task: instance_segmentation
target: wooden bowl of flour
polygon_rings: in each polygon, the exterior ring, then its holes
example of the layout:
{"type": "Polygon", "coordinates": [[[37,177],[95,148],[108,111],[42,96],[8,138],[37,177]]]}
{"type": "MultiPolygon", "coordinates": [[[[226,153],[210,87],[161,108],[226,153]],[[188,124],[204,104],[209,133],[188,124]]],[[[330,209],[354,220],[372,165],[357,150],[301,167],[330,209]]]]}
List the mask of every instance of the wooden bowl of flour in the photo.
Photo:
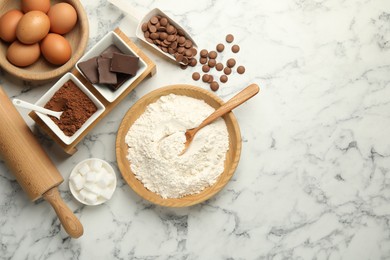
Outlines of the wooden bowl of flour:
{"type": "Polygon", "coordinates": [[[229,148],[227,153],[223,172],[218,178],[215,184],[206,188],[198,194],[189,195],[179,198],[172,198],[164,199],[159,195],[149,190],[139,181],[131,170],[130,163],[127,158],[128,152],[128,147],[125,141],[126,135],[133,124],[144,112],[148,105],[155,102],[162,96],[172,94],[189,96],[190,97],[203,100],[212,107],[216,109],[224,103],[219,97],[208,91],[198,87],[187,85],[174,85],[158,89],[146,95],[136,102],[128,111],[125,115],[117,133],[116,146],[116,153],[118,165],[121,173],[128,185],[141,197],[151,202],[162,206],[173,207],[184,207],[194,205],[204,201],[210,198],[220,191],[229,181],[233,175],[237,167],[240,158],[242,142],[239,126],[232,111],[223,117],[226,124],[229,136],[229,148]]]}

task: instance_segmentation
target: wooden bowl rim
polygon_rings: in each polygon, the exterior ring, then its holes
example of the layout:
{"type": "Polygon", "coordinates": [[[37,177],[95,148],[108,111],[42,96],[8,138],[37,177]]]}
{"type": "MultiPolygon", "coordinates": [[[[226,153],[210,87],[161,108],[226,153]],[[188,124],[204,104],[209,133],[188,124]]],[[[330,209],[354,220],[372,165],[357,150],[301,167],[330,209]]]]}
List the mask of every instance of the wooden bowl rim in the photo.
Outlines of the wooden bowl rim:
{"type": "MultiPolygon", "coordinates": [[[[187,94],[179,92],[184,91],[189,91],[198,92],[211,98],[218,103],[215,108],[224,104],[224,101],[214,94],[197,86],[182,84],[178,84],[159,88],[145,95],[136,102],[126,113],[118,129],[116,141],[116,153],[118,166],[122,176],[133,191],[143,198],[155,204],[168,207],[185,207],[197,204],[209,199],[218,193],[229,181],[237,168],[241,153],[242,143],[241,135],[239,125],[232,111],[222,118],[232,121],[231,127],[233,130],[232,134],[229,130],[229,150],[227,153],[225,163],[225,170],[219,177],[215,184],[207,188],[198,194],[190,195],[176,199],[164,199],[160,196],[146,189],[142,183],[138,180],[130,169],[130,165],[126,157],[128,152],[127,146],[125,142],[125,137],[132,124],[138,118],[132,118],[133,112],[138,110],[145,101],[149,99],[153,102],[168,92],[185,96],[187,94]],[[228,155],[232,158],[230,168],[226,167],[228,155]],[[236,147],[233,151],[231,147],[236,147]],[[232,141],[236,143],[234,145],[232,141]]],[[[141,112],[141,114],[146,110],[146,105],[141,112]]]]}
{"type": "MultiPolygon", "coordinates": [[[[53,79],[57,78],[61,76],[72,69],[76,63],[83,55],[87,45],[89,37],[89,25],[88,18],[83,6],[79,0],[66,0],[62,2],[67,2],[72,4],[72,6],[76,9],[78,17],[78,24],[80,25],[81,37],[77,48],[75,52],[73,49],[72,57],[68,62],[61,66],[49,71],[45,72],[40,72],[30,71],[26,68],[20,67],[15,66],[8,61],[5,54],[0,56],[0,67],[6,71],[10,74],[23,80],[30,81],[44,81],[53,79]]],[[[0,8],[6,5],[8,2],[3,2],[5,3],[0,4],[0,8]]]]}

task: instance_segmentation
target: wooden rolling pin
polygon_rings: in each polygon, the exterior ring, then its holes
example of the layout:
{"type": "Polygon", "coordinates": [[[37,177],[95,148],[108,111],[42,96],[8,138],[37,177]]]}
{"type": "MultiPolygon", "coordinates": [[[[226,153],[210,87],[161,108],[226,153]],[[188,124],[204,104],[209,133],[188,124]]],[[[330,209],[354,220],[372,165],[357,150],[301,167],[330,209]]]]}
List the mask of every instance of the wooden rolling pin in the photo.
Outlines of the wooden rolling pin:
{"type": "Polygon", "coordinates": [[[83,233],[83,227],[78,219],[64,202],[60,196],[57,186],[63,182],[63,178],[53,163],[40,145],[30,129],[27,125],[6,94],[0,86],[0,154],[9,168],[16,177],[18,182],[31,200],[34,201],[42,197],[51,204],[58,216],[65,230],[71,237],[76,238],[80,237],[83,233]]]}

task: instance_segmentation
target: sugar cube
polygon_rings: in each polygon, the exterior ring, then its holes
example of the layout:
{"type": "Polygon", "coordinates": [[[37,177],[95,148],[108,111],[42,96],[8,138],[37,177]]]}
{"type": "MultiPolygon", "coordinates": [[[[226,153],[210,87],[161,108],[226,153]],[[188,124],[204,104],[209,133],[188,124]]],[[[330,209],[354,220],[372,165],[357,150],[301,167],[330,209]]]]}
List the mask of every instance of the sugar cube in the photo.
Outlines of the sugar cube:
{"type": "Polygon", "coordinates": [[[102,189],[100,195],[102,197],[105,199],[107,199],[107,200],[111,198],[113,194],[113,190],[109,188],[104,188],[106,189],[102,189]]]}
{"type": "Polygon", "coordinates": [[[96,180],[96,172],[92,171],[91,171],[87,173],[85,179],[86,177],[86,181],[89,182],[95,182],[96,180]]]}
{"type": "Polygon", "coordinates": [[[99,195],[101,192],[101,188],[97,185],[93,183],[85,183],[84,185],[84,189],[88,191],[97,195],[99,195]]]}
{"type": "Polygon", "coordinates": [[[98,160],[94,160],[93,162],[92,160],[91,167],[92,169],[96,171],[100,171],[100,170],[102,167],[102,162],[98,160]]]}
{"type": "Polygon", "coordinates": [[[91,204],[95,204],[97,201],[97,195],[93,193],[86,191],[85,194],[85,201],[91,204]]]}
{"type": "Polygon", "coordinates": [[[106,173],[104,174],[103,174],[99,181],[96,183],[98,183],[100,187],[104,188],[109,186],[109,185],[113,183],[114,179],[115,178],[111,175],[113,174],[106,173]]]}
{"type": "Polygon", "coordinates": [[[76,190],[78,191],[82,189],[85,182],[85,180],[80,174],[77,174],[73,175],[70,179],[70,180],[72,184],[75,189],[76,190]]]}
{"type": "Polygon", "coordinates": [[[82,176],[85,176],[90,170],[90,166],[89,168],[88,164],[85,164],[81,166],[78,171],[82,176]]]}

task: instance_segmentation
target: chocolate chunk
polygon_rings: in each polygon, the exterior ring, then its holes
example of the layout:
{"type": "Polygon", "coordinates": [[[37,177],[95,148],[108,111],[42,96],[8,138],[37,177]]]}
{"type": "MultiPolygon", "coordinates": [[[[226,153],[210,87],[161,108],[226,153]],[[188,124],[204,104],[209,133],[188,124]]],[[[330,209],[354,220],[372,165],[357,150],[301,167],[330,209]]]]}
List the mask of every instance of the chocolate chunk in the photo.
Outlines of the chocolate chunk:
{"type": "Polygon", "coordinates": [[[110,71],[111,61],[111,59],[107,58],[101,58],[101,57],[97,59],[99,76],[99,83],[104,84],[117,84],[117,77],[116,73],[110,71]]]}
{"type": "Polygon", "coordinates": [[[139,60],[139,58],[134,56],[116,53],[114,53],[113,56],[111,63],[110,71],[113,72],[128,74],[132,76],[136,75],[137,72],[139,68],[138,64],[139,60]]]}
{"type": "Polygon", "coordinates": [[[133,77],[131,75],[120,73],[116,73],[117,77],[117,83],[115,84],[108,84],[107,86],[113,90],[117,90],[120,86],[122,86],[124,82],[126,82],[129,78],[133,77]]]}
{"type": "Polygon", "coordinates": [[[114,53],[122,53],[122,52],[119,48],[114,45],[111,45],[103,51],[100,55],[100,57],[106,58],[110,58],[110,59],[112,58],[114,53]]]}
{"type": "Polygon", "coordinates": [[[95,84],[99,82],[98,66],[97,61],[97,57],[94,57],[86,61],[82,62],[79,63],[78,66],[84,75],[90,83],[95,84]]]}

